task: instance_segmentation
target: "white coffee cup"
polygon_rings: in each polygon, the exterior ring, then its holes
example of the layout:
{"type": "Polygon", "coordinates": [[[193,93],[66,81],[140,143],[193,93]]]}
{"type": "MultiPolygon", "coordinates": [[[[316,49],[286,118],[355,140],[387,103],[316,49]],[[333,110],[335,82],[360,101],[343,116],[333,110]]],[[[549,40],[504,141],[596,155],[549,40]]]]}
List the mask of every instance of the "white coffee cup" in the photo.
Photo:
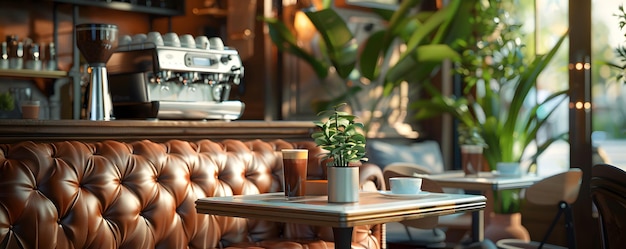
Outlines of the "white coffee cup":
{"type": "Polygon", "coordinates": [[[130,45],[132,42],[132,37],[129,35],[122,35],[120,39],[118,44],[120,45],[118,46],[123,46],[130,45]]]}
{"type": "Polygon", "coordinates": [[[181,46],[179,37],[176,33],[170,32],[168,33],[162,35],[162,36],[164,43],[165,46],[179,47],[181,46]]]}
{"type": "Polygon", "coordinates": [[[185,34],[179,37],[180,41],[181,47],[190,48],[196,48],[195,40],[193,36],[190,34],[185,34]]]}
{"type": "Polygon", "coordinates": [[[222,39],[218,37],[213,37],[209,38],[209,48],[215,50],[224,50],[224,45],[222,39]]]}
{"type": "Polygon", "coordinates": [[[391,192],[393,194],[417,194],[421,192],[422,178],[414,177],[391,177],[389,181],[391,192]]]}
{"type": "Polygon", "coordinates": [[[147,42],[152,43],[157,46],[163,46],[164,44],[164,42],[162,36],[159,32],[154,31],[147,33],[147,42]]]}
{"type": "Polygon", "coordinates": [[[209,40],[207,36],[197,36],[195,39],[195,43],[197,48],[202,49],[208,49],[209,47],[209,40]]]}
{"type": "Polygon", "coordinates": [[[515,162],[498,162],[497,165],[497,170],[499,174],[503,176],[518,177],[523,175],[522,172],[521,168],[519,163],[515,162]]]}
{"type": "Polygon", "coordinates": [[[145,43],[147,39],[147,35],[142,33],[140,33],[132,36],[132,44],[141,44],[145,43]]]}

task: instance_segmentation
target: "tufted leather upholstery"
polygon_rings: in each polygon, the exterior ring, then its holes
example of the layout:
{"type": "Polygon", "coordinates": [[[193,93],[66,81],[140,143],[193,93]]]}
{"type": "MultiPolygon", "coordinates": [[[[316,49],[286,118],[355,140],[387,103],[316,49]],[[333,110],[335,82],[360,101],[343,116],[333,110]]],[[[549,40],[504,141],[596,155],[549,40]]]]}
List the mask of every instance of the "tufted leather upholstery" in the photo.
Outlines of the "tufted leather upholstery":
{"type": "MultiPolygon", "coordinates": [[[[76,141],[45,143],[24,142],[0,145],[0,248],[130,248],[263,248],[332,248],[332,230],[327,228],[200,214],[196,212],[195,201],[201,197],[249,194],[282,191],[282,164],[280,148],[306,148],[310,150],[308,173],[310,179],[325,179],[325,170],[315,156],[320,150],[311,142],[264,141],[258,140],[245,141],[235,140],[212,141],[204,140],[192,142],[176,140],[160,143],[144,140],[132,142],[105,141],[88,143],[76,141]]],[[[352,248],[381,248],[381,225],[355,227],[352,248]]],[[[365,165],[361,167],[362,182],[384,189],[382,174],[376,166],[365,165]]]]}

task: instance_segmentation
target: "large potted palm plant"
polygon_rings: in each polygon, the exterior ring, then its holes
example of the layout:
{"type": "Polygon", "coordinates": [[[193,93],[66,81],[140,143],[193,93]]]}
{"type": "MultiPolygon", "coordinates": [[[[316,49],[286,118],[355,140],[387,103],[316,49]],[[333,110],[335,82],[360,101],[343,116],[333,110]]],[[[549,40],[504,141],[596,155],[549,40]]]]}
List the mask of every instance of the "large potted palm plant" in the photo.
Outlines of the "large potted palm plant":
{"type": "MultiPolygon", "coordinates": [[[[519,163],[524,159],[533,162],[555,141],[566,138],[567,133],[557,134],[540,142],[536,139],[536,135],[556,110],[545,107],[550,103],[566,101],[566,91],[558,91],[541,101],[535,101],[529,98],[536,89],[537,79],[553,58],[567,37],[567,33],[563,34],[553,47],[546,53],[529,59],[524,55],[523,44],[519,44],[519,36],[512,34],[520,25],[506,26],[502,24],[494,23],[492,32],[487,32],[468,43],[463,44],[463,59],[456,63],[457,71],[463,78],[462,94],[458,96],[445,96],[436,88],[426,82],[425,87],[432,97],[415,102],[411,106],[418,110],[416,116],[418,120],[429,118],[446,113],[456,118],[462,127],[468,127],[478,130],[485,143],[484,157],[491,170],[496,170],[499,163],[519,163]],[[528,158],[524,158],[534,143],[538,143],[537,148],[528,158]],[[510,99],[502,98],[511,95],[510,99]]],[[[519,189],[496,191],[493,199],[495,217],[504,217],[515,218],[519,224],[521,202],[519,189]]],[[[502,227],[490,226],[486,233],[503,231],[502,227]]],[[[519,234],[520,238],[528,237],[524,228],[519,234]]]]}
{"type": "MultiPolygon", "coordinates": [[[[516,58],[514,74],[505,75],[500,78],[494,78],[494,73],[480,75],[470,74],[464,76],[465,83],[464,94],[460,96],[445,96],[436,88],[425,82],[425,87],[432,97],[414,102],[412,106],[418,111],[415,117],[419,120],[426,119],[446,113],[455,117],[463,126],[478,129],[486,144],[484,156],[492,170],[496,170],[497,162],[520,162],[525,151],[535,140],[538,131],[544,125],[555,110],[545,110],[546,103],[553,101],[566,101],[566,90],[556,92],[540,102],[529,101],[529,95],[536,90],[535,85],[538,77],[552,59],[568,35],[564,33],[554,46],[545,54],[537,56],[527,62],[521,57],[523,56],[514,43],[502,43],[500,48],[507,50],[508,55],[516,58]],[[506,101],[501,98],[506,94],[512,96],[511,100],[506,101]],[[477,87],[481,92],[476,92],[477,87]]],[[[564,139],[567,133],[562,133],[549,138],[539,145],[537,151],[530,159],[535,160],[553,142],[560,139],[564,139]]],[[[492,68],[502,68],[503,64],[472,63],[475,65],[486,66],[492,68]]],[[[506,63],[511,60],[502,59],[502,63],[506,63]]],[[[483,67],[482,71],[487,72],[483,67]]]]}
{"type": "Polygon", "coordinates": [[[312,68],[323,87],[328,88],[329,94],[334,94],[334,98],[318,106],[317,111],[324,110],[340,103],[348,103],[353,112],[370,113],[362,116],[366,134],[377,123],[385,123],[392,111],[389,107],[390,96],[404,81],[413,84],[428,80],[439,70],[444,60],[459,60],[460,54],[450,46],[450,42],[466,35],[470,9],[474,1],[454,0],[442,8],[432,11],[420,10],[421,0],[407,0],[402,2],[397,10],[370,9],[388,24],[382,29],[372,32],[362,45],[355,44],[355,36],[342,16],[329,5],[317,10],[307,10],[305,14],[314,26],[320,38],[318,53],[313,53],[301,47],[294,34],[283,21],[276,18],[262,17],[263,21],[268,24],[271,38],[278,50],[295,56],[305,62],[312,68]],[[333,77],[339,78],[342,82],[338,85],[326,84],[327,80],[333,77]],[[383,113],[376,117],[373,113],[383,113]]]}

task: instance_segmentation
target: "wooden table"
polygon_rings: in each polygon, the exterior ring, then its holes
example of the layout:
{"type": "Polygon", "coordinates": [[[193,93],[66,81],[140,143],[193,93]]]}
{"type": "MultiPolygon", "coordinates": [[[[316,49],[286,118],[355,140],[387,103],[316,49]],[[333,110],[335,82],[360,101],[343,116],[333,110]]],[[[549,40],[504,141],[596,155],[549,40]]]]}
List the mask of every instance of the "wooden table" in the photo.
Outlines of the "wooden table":
{"type": "Polygon", "coordinates": [[[455,213],[472,211],[482,216],[486,201],[484,196],[476,195],[433,193],[419,198],[399,198],[389,197],[376,192],[360,192],[359,203],[345,204],[328,203],[327,196],[307,196],[296,199],[286,199],[283,192],[265,194],[202,198],[196,201],[196,208],[199,213],[247,218],[321,226],[328,226],[333,227],[335,242],[335,248],[351,248],[352,232],[354,226],[394,222],[455,213]]]}

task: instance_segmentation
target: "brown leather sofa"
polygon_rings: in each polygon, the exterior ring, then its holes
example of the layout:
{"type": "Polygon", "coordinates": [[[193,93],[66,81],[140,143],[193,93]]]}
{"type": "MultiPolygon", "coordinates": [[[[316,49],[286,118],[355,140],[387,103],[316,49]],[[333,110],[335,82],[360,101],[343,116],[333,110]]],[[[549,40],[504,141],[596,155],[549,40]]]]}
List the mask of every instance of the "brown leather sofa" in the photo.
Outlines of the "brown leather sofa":
{"type": "MultiPolygon", "coordinates": [[[[282,191],[282,164],[280,148],[305,148],[310,149],[308,175],[310,179],[325,179],[325,169],[315,155],[321,151],[310,141],[299,142],[250,140],[193,141],[173,140],[165,142],[154,142],[147,140],[122,142],[110,140],[97,142],[64,141],[58,142],[22,142],[11,144],[0,144],[0,248],[100,248],[104,249],[119,248],[166,248],[170,249],[201,248],[333,248],[332,229],[328,228],[200,214],[196,212],[195,201],[201,197],[253,194],[282,191]]],[[[352,248],[383,248],[382,225],[355,227],[352,248]]],[[[361,182],[364,188],[384,189],[384,184],[381,171],[377,166],[366,164],[361,167],[361,182]]]]}

